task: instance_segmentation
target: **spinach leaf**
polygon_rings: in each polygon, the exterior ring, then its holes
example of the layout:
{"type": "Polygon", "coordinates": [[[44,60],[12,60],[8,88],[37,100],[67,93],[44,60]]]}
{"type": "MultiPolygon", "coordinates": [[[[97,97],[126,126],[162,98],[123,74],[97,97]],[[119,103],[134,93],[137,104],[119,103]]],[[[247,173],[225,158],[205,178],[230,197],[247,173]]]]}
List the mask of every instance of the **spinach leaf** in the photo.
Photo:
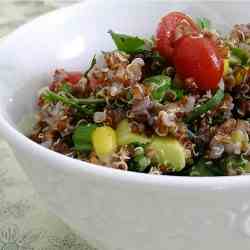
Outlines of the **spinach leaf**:
{"type": "Polygon", "coordinates": [[[126,53],[131,54],[137,53],[141,52],[145,50],[148,50],[145,40],[138,37],[132,36],[127,35],[123,34],[116,33],[112,31],[109,31],[110,34],[117,47],[117,49],[126,53]]]}

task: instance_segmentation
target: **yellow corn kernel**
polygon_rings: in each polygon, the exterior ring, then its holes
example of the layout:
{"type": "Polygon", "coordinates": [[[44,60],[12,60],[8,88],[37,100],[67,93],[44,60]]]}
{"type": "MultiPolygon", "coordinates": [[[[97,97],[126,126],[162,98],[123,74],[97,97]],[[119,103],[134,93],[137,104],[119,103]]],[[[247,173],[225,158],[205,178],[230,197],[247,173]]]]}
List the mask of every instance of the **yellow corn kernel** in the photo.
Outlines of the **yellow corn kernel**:
{"type": "Polygon", "coordinates": [[[224,59],[224,76],[228,74],[229,70],[229,59],[224,59]]]}
{"type": "Polygon", "coordinates": [[[100,160],[105,161],[103,162],[108,161],[112,154],[116,151],[117,147],[117,140],[115,131],[110,127],[106,126],[104,126],[102,127],[96,128],[92,136],[92,143],[95,151],[100,160]]]}
{"type": "Polygon", "coordinates": [[[246,78],[248,71],[248,69],[244,68],[242,68],[238,70],[235,75],[236,83],[236,85],[238,85],[244,82],[245,77],[246,78]]]}
{"type": "Polygon", "coordinates": [[[241,130],[236,130],[231,133],[231,138],[233,143],[240,143],[240,144],[244,143],[248,143],[249,139],[247,134],[242,132],[241,130]]]}

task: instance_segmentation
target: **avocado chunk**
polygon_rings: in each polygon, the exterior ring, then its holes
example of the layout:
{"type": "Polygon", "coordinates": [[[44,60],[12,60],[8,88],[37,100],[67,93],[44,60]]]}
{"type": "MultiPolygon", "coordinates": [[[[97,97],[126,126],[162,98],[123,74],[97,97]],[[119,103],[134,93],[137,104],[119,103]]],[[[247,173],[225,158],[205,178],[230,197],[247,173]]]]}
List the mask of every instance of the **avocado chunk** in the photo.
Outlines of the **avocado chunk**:
{"type": "Polygon", "coordinates": [[[155,151],[154,158],[153,160],[157,163],[163,165],[165,165],[170,169],[175,172],[178,172],[185,168],[186,163],[185,154],[185,150],[183,146],[181,145],[179,141],[174,138],[170,137],[154,137],[148,148],[154,151],[155,151]]]}
{"type": "Polygon", "coordinates": [[[123,145],[127,145],[135,142],[145,144],[150,142],[151,140],[151,139],[143,135],[137,134],[132,132],[127,119],[125,119],[119,123],[117,128],[116,131],[117,138],[117,142],[119,146],[123,145]]]}

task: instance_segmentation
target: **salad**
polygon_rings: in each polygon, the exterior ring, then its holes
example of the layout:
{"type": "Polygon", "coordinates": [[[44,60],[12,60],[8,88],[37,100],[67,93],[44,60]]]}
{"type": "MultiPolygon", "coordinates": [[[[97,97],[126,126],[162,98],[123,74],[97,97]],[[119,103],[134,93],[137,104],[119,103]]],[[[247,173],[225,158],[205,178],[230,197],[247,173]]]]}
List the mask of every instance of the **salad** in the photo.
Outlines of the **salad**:
{"type": "Polygon", "coordinates": [[[69,72],[62,69],[56,70],[51,84],[39,91],[37,121],[29,138],[47,148],[73,158],[116,169],[161,175],[196,176],[223,176],[242,175],[250,173],[250,24],[235,25],[227,36],[220,35],[207,18],[200,18],[196,20],[181,12],[170,12],[159,21],[155,35],[149,39],[108,31],[116,46],[114,51],[102,52],[104,63],[98,62],[96,55],[92,58],[89,68],[83,72],[69,72]]]}

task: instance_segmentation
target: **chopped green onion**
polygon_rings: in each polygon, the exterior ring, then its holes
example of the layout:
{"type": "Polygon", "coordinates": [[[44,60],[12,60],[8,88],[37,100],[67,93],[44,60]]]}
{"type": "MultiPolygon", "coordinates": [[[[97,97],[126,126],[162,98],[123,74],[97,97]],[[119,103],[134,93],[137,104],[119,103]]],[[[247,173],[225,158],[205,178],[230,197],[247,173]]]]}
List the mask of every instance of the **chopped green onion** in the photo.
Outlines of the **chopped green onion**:
{"type": "Polygon", "coordinates": [[[92,135],[94,131],[97,127],[95,124],[84,124],[86,125],[81,125],[75,129],[75,130],[72,137],[74,144],[76,150],[83,151],[90,151],[92,148],[92,135]]]}
{"type": "Polygon", "coordinates": [[[144,172],[149,165],[151,164],[151,160],[147,157],[144,155],[140,155],[136,156],[133,160],[134,162],[134,166],[136,170],[136,171],[140,172],[144,172]]]}

